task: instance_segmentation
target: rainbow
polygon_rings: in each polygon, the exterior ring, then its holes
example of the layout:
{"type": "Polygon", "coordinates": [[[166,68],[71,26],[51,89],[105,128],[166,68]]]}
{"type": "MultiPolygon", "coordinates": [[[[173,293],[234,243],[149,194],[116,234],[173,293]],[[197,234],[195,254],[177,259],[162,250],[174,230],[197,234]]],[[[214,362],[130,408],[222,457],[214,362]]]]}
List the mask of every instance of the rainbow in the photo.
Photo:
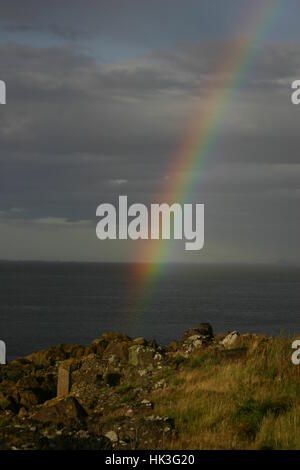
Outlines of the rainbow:
{"type": "MultiPolygon", "coordinates": [[[[282,0],[262,0],[259,5],[255,7],[254,11],[246,11],[246,20],[241,29],[243,36],[237,34],[237,39],[229,43],[223,58],[212,74],[213,78],[207,87],[205,102],[190,119],[190,124],[187,129],[177,151],[172,160],[172,165],[168,172],[167,184],[159,191],[160,197],[160,202],[184,202],[195,183],[195,176],[200,167],[212,152],[218,137],[218,133],[226,111],[236,91],[241,85],[257,54],[257,47],[262,43],[265,36],[273,23],[282,0]]],[[[171,245],[170,241],[149,241],[147,243],[147,252],[142,252],[144,262],[135,264],[133,270],[135,285],[136,296],[138,303],[130,314],[132,320],[142,313],[142,304],[146,303],[152,287],[153,281],[157,281],[166,268],[171,245]]]]}

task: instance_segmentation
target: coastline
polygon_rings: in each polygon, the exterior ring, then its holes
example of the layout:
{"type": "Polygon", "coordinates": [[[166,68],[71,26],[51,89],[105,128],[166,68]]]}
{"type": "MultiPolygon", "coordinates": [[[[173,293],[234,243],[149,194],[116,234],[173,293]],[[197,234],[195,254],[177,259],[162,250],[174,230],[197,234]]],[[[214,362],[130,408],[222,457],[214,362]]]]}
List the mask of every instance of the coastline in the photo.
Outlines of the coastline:
{"type": "Polygon", "coordinates": [[[87,346],[73,345],[60,345],[19,358],[0,368],[0,449],[114,449],[118,450],[147,449],[291,449],[300,448],[299,434],[300,414],[300,369],[291,362],[291,339],[233,332],[215,335],[210,324],[202,323],[197,327],[186,331],[180,341],[174,341],[166,346],[159,345],[155,340],[147,341],[143,338],[133,338],[121,333],[105,333],[87,346]]]}

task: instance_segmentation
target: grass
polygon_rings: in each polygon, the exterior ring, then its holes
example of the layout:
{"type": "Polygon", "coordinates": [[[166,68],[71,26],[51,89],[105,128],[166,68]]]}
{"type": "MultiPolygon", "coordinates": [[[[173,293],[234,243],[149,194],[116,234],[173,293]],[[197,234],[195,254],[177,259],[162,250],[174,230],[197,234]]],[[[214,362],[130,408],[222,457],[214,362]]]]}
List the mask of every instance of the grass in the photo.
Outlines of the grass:
{"type": "Polygon", "coordinates": [[[124,384],[119,386],[118,391],[121,394],[125,394],[133,390],[133,387],[132,386],[127,384],[124,384]]]}
{"type": "Polygon", "coordinates": [[[127,404],[133,402],[135,400],[135,396],[134,395],[126,394],[128,395],[124,395],[120,400],[120,403],[125,404],[127,404]]]}
{"type": "Polygon", "coordinates": [[[253,339],[246,342],[242,339],[231,352],[220,353],[216,351],[207,349],[189,361],[180,361],[180,367],[177,372],[169,381],[169,387],[165,390],[157,392],[153,398],[156,412],[161,415],[169,415],[175,419],[176,431],[172,441],[168,443],[168,448],[185,449],[300,449],[300,366],[293,365],[291,361],[291,340],[283,338],[269,339],[253,339]]]}

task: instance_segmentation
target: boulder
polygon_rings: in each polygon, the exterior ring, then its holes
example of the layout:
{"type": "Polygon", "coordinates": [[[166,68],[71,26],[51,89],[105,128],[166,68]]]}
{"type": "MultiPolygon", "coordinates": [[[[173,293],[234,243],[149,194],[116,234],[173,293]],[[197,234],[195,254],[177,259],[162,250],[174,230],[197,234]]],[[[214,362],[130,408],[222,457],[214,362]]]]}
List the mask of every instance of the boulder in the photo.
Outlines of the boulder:
{"type": "Polygon", "coordinates": [[[45,404],[36,411],[31,417],[35,420],[45,422],[50,422],[55,424],[72,425],[80,424],[85,417],[86,417],[86,413],[75,397],[70,396],[59,400],[55,399],[50,401],[45,404]]]}
{"type": "Polygon", "coordinates": [[[70,358],[79,358],[83,356],[85,352],[85,348],[83,346],[71,344],[69,345],[60,344],[56,346],[45,350],[43,350],[33,353],[26,357],[34,364],[38,366],[42,366],[46,367],[48,366],[55,365],[59,361],[63,361],[70,358]]]}
{"type": "Polygon", "coordinates": [[[195,328],[187,330],[184,334],[181,339],[181,343],[184,343],[188,338],[192,336],[196,336],[207,337],[207,339],[212,340],[214,336],[212,326],[208,323],[201,323],[195,328]]]}
{"type": "Polygon", "coordinates": [[[0,410],[9,410],[15,412],[17,408],[17,406],[13,396],[9,395],[2,391],[0,391],[0,410]]]}
{"type": "Polygon", "coordinates": [[[37,389],[39,388],[41,383],[41,379],[36,377],[32,375],[26,375],[28,376],[21,377],[17,382],[17,387],[21,389],[37,389]]]}
{"type": "Polygon", "coordinates": [[[201,323],[198,327],[191,329],[187,330],[184,334],[181,339],[181,346],[184,351],[187,356],[192,353],[196,350],[203,347],[208,346],[212,342],[214,337],[213,334],[213,329],[209,323],[201,323]]]}
{"type": "Polygon", "coordinates": [[[196,350],[203,347],[206,347],[211,341],[210,337],[202,335],[192,335],[187,338],[182,345],[182,347],[187,354],[191,354],[192,353],[196,350]]]}
{"type": "Polygon", "coordinates": [[[39,390],[23,390],[19,392],[20,401],[20,405],[28,409],[40,403],[43,403],[44,400],[42,395],[39,390]]]}
{"type": "Polygon", "coordinates": [[[166,440],[170,440],[174,432],[174,420],[168,417],[148,414],[145,416],[135,412],[130,408],[126,414],[115,418],[113,423],[99,422],[99,418],[93,418],[88,424],[88,431],[96,435],[103,435],[109,439],[114,449],[156,449],[161,448],[166,440]]]}
{"type": "Polygon", "coordinates": [[[94,340],[91,345],[87,346],[85,350],[85,355],[87,355],[91,353],[94,353],[99,355],[102,356],[109,343],[107,340],[100,338],[98,338],[94,340]]]}
{"type": "Polygon", "coordinates": [[[106,332],[104,333],[103,333],[100,339],[108,342],[115,341],[120,341],[118,342],[125,341],[131,341],[131,338],[127,335],[122,333],[110,332],[106,332]]]}
{"type": "Polygon", "coordinates": [[[154,348],[147,346],[138,345],[134,345],[129,348],[129,363],[134,366],[140,367],[144,369],[152,369],[156,367],[162,359],[162,355],[155,350],[154,348]]]}
{"type": "Polygon", "coordinates": [[[142,337],[138,337],[134,339],[133,342],[136,345],[146,345],[147,343],[147,341],[142,337]]]}
{"type": "Polygon", "coordinates": [[[225,337],[221,342],[221,344],[225,347],[230,347],[235,343],[239,336],[240,336],[238,331],[233,331],[231,332],[225,336],[225,337]]]}
{"type": "Polygon", "coordinates": [[[106,431],[105,437],[109,439],[111,441],[109,442],[115,443],[119,441],[118,436],[116,432],[112,430],[107,432],[106,431]]]}
{"type": "Polygon", "coordinates": [[[118,342],[119,341],[114,341],[109,343],[103,354],[103,360],[109,360],[111,356],[113,356],[120,362],[127,362],[129,357],[129,353],[128,351],[130,343],[128,341],[124,341],[118,342]]]}
{"type": "Polygon", "coordinates": [[[108,450],[112,450],[112,444],[109,439],[104,436],[96,437],[90,434],[85,431],[80,430],[75,433],[71,433],[59,435],[49,438],[44,438],[43,443],[43,450],[108,450]]]}
{"type": "Polygon", "coordinates": [[[138,411],[142,412],[149,411],[153,409],[153,403],[147,399],[143,399],[139,404],[138,407],[138,411]]]}

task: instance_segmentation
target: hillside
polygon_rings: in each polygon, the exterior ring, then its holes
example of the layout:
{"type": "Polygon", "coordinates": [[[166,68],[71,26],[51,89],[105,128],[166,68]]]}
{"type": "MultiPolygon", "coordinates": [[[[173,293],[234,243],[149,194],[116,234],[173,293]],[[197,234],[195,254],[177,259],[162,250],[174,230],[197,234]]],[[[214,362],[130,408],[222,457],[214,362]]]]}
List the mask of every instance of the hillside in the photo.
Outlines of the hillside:
{"type": "Polygon", "coordinates": [[[287,338],[271,338],[257,335],[232,333],[215,337],[210,324],[201,324],[196,328],[187,331],[180,341],[165,346],[140,338],[131,339],[126,334],[106,333],[87,346],[73,345],[61,345],[20,358],[0,368],[0,449],[232,449],[300,449],[300,367],[291,363],[291,340],[287,338]]]}

